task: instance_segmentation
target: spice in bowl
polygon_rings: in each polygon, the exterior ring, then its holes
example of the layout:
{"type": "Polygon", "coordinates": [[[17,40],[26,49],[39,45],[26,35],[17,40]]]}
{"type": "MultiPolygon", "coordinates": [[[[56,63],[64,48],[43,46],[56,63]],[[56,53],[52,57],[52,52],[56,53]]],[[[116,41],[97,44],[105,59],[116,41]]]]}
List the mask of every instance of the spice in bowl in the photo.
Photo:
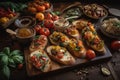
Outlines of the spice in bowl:
{"type": "Polygon", "coordinates": [[[62,18],[60,19],[59,19],[55,21],[54,22],[54,26],[56,30],[62,32],[68,27],[69,27],[69,21],[65,20],[67,19],[62,18]]]}
{"type": "Polygon", "coordinates": [[[17,36],[25,38],[26,37],[28,37],[32,35],[34,33],[28,28],[22,28],[17,31],[17,36]]]}
{"type": "Polygon", "coordinates": [[[33,39],[36,33],[34,29],[32,28],[20,28],[16,30],[16,37],[19,43],[24,44],[29,44],[33,39]]]}
{"type": "Polygon", "coordinates": [[[20,18],[16,19],[14,25],[15,23],[15,26],[20,28],[27,27],[31,27],[35,25],[36,23],[36,22],[35,18],[34,18],[30,16],[21,16],[23,17],[18,17],[20,18]]]}

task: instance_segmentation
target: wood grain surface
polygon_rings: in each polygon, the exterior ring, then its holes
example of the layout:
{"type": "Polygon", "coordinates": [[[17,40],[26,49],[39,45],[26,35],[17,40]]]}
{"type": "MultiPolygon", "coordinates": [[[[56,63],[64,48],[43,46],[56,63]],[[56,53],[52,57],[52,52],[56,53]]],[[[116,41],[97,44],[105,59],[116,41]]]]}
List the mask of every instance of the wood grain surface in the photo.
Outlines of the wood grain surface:
{"type": "MultiPolygon", "coordinates": [[[[106,44],[107,47],[110,51],[113,56],[112,57],[110,60],[98,62],[96,63],[83,66],[78,66],[73,69],[67,70],[66,69],[53,74],[49,74],[45,76],[37,76],[29,77],[27,74],[25,62],[23,68],[20,70],[16,69],[16,70],[11,69],[11,73],[10,80],[120,80],[120,52],[118,51],[113,51],[110,47],[111,40],[112,41],[116,39],[111,39],[105,36],[98,30],[99,33],[102,38],[106,44]],[[102,68],[100,67],[105,67],[109,69],[111,71],[111,75],[110,76],[106,76],[102,74],[100,69],[102,68]]],[[[16,41],[12,39],[11,38],[5,31],[0,29],[0,49],[1,51],[4,47],[8,46],[12,48],[10,49],[19,49],[24,52],[24,47],[16,43],[16,41]]],[[[71,4],[71,2],[69,3],[62,2],[60,3],[55,3],[54,7],[57,6],[55,10],[61,6],[71,4]]],[[[110,7],[112,7],[120,9],[120,6],[117,4],[111,3],[113,4],[103,3],[109,6],[110,7]]],[[[24,53],[22,54],[26,55],[24,53]]],[[[85,2],[88,3],[90,2],[85,2]]],[[[10,27],[13,28],[15,27],[10,27]]]]}

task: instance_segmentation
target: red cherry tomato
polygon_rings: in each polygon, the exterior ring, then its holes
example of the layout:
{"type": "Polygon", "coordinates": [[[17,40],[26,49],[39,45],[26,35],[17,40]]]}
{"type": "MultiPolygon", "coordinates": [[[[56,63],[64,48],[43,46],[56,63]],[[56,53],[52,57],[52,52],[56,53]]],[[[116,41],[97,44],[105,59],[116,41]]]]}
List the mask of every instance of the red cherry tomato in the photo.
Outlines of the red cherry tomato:
{"type": "Polygon", "coordinates": [[[53,16],[49,13],[45,13],[45,19],[51,19],[52,17],[53,16]]]}
{"type": "Polygon", "coordinates": [[[114,41],[112,41],[111,46],[111,47],[113,50],[117,50],[120,49],[120,41],[118,40],[114,41]]]}
{"type": "Polygon", "coordinates": [[[86,58],[90,60],[96,57],[95,52],[93,50],[89,49],[90,50],[87,50],[86,54],[86,58]]]}
{"type": "Polygon", "coordinates": [[[44,5],[46,9],[50,8],[50,3],[46,2],[45,1],[44,5]]]}
{"type": "Polygon", "coordinates": [[[29,59],[34,62],[36,57],[34,56],[33,56],[29,59]]]}
{"type": "Polygon", "coordinates": [[[52,20],[48,19],[50,20],[47,19],[45,20],[44,21],[44,25],[45,27],[50,29],[54,28],[54,24],[52,20]]]}
{"type": "Polygon", "coordinates": [[[18,65],[18,69],[22,69],[23,68],[23,64],[21,63],[19,64],[18,65]]]}
{"type": "Polygon", "coordinates": [[[39,69],[42,64],[39,62],[37,62],[36,65],[37,69],[38,67],[39,69]]]}
{"type": "Polygon", "coordinates": [[[60,59],[63,58],[64,54],[62,52],[58,52],[60,53],[57,53],[57,57],[60,59]]]}
{"type": "Polygon", "coordinates": [[[35,8],[37,8],[38,12],[44,12],[45,10],[45,6],[43,5],[39,5],[35,8]]]}
{"type": "Polygon", "coordinates": [[[53,15],[52,20],[55,21],[59,19],[59,16],[55,15],[53,15]]]}
{"type": "Polygon", "coordinates": [[[50,32],[48,28],[41,28],[40,31],[41,36],[42,35],[49,36],[50,34],[50,32]]]}
{"type": "Polygon", "coordinates": [[[36,34],[37,32],[38,34],[41,27],[40,25],[36,25],[34,28],[36,30],[36,34]]]}

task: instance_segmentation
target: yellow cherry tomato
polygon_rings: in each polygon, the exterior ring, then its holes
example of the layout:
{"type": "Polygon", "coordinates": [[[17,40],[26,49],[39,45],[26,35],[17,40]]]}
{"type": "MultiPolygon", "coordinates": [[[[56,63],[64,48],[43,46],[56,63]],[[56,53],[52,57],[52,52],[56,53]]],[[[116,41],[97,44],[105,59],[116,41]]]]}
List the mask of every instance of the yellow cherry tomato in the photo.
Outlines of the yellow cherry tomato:
{"type": "Polygon", "coordinates": [[[37,12],[35,16],[37,20],[38,19],[40,21],[44,20],[44,14],[40,12],[38,14],[37,12]]]}
{"type": "Polygon", "coordinates": [[[1,19],[0,17],[0,23],[2,23],[3,24],[8,22],[9,20],[10,19],[6,17],[2,17],[1,19]]]}

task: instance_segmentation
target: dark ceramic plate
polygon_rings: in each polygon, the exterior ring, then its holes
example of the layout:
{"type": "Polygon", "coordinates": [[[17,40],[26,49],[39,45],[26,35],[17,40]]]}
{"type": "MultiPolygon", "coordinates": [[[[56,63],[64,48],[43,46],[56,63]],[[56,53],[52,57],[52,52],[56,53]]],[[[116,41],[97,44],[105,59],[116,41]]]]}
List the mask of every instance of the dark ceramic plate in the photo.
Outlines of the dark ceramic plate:
{"type": "Polygon", "coordinates": [[[16,13],[16,16],[11,19],[6,23],[4,24],[0,24],[1,25],[3,29],[5,29],[11,25],[20,15],[20,13],[16,13]]]}
{"type": "Polygon", "coordinates": [[[16,19],[14,23],[16,27],[22,28],[23,27],[33,27],[36,23],[36,19],[31,16],[21,16],[23,17],[18,17],[20,18],[16,19]]]}
{"type": "Polygon", "coordinates": [[[103,17],[106,17],[108,15],[108,11],[104,7],[97,4],[87,4],[87,5],[85,5],[82,7],[83,12],[86,16],[93,19],[99,19],[103,17]],[[95,8],[94,5],[97,6],[97,9],[94,9],[95,8]],[[101,12],[103,12],[104,13],[104,15],[101,15],[101,12]],[[86,9],[90,9],[90,10],[86,11],[86,9]],[[89,13],[89,11],[91,11],[92,13],[89,13]],[[94,14],[96,14],[96,16],[93,16],[94,14]],[[90,6],[91,8],[88,7],[87,6],[90,6]],[[99,10],[101,10],[99,13],[99,10]],[[86,6],[87,8],[85,8],[86,6]],[[97,11],[98,11],[98,14],[97,11]],[[102,8],[100,9],[100,8],[102,8]],[[91,8],[92,8],[92,9],[91,8]],[[98,8],[99,8],[99,9],[98,8]],[[94,9],[94,10],[93,9],[94,9]],[[97,10],[98,9],[98,10],[97,10]],[[102,10],[101,9],[102,9],[102,10]],[[96,10],[96,11],[95,10],[96,10]],[[96,13],[95,12],[96,12],[96,13]],[[100,14],[99,14],[100,13],[100,14]],[[100,16],[101,15],[101,16],[100,16]]]}
{"type": "MultiPolygon", "coordinates": [[[[111,16],[107,16],[109,17],[105,17],[100,20],[99,24],[99,28],[103,34],[111,38],[113,38],[120,39],[120,34],[115,35],[117,34],[115,33],[113,34],[106,31],[105,28],[102,27],[103,21],[106,20],[110,19],[111,18],[118,18],[120,21],[120,18],[119,17],[111,16]]],[[[112,30],[114,30],[113,28],[112,30]]]]}
{"type": "Polygon", "coordinates": [[[61,16],[65,18],[72,19],[76,19],[82,16],[81,3],[77,3],[70,5],[64,9],[63,10],[62,12],[61,10],[61,16]]]}

